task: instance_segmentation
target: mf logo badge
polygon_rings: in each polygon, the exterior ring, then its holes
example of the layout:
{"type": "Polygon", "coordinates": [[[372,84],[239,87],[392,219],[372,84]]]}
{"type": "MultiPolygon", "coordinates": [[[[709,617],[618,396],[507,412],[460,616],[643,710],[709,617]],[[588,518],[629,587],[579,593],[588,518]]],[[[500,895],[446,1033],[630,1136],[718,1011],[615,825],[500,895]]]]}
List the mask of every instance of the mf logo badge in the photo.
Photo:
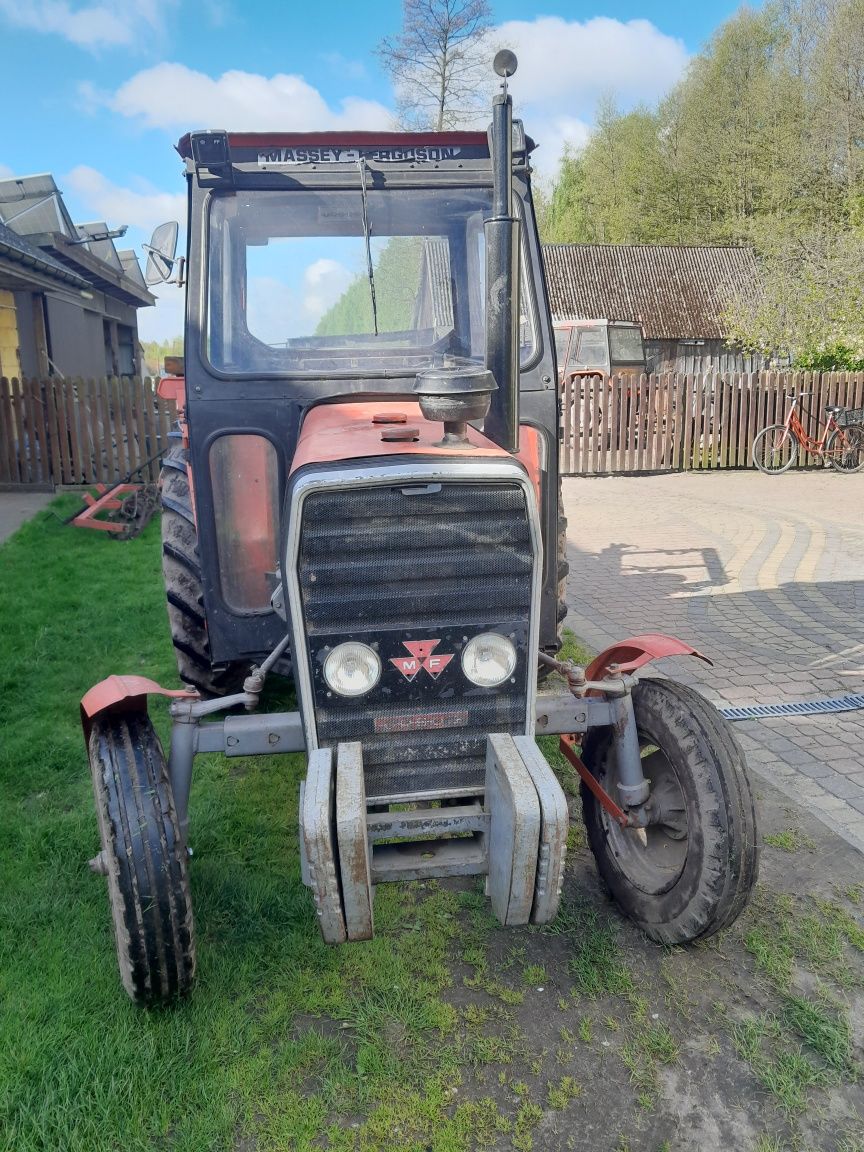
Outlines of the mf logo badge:
{"type": "Polygon", "coordinates": [[[434,679],[436,680],[453,658],[453,654],[433,654],[441,640],[426,640],[422,641],[403,642],[403,646],[411,655],[391,658],[389,659],[408,681],[413,681],[422,668],[434,679]]]}

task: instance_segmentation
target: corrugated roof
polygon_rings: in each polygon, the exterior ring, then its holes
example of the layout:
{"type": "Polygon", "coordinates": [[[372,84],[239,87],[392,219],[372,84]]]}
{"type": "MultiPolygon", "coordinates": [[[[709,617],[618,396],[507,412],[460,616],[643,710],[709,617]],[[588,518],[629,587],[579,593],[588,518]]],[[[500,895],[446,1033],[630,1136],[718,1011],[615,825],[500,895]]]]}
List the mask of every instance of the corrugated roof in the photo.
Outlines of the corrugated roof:
{"type": "Polygon", "coordinates": [[[31,268],[81,289],[90,288],[89,282],[84,279],[4,224],[0,221],[0,253],[10,259],[23,266],[31,268]]]}
{"type": "Polygon", "coordinates": [[[551,312],[556,319],[607,319],[640,322],[646,339],[723,339],[725,335],[722,318],[732,289],[755,287],[758,272],[754,250],[744,247],[629,245],[546,244],[542,248],[546,272],[551,312]]]}

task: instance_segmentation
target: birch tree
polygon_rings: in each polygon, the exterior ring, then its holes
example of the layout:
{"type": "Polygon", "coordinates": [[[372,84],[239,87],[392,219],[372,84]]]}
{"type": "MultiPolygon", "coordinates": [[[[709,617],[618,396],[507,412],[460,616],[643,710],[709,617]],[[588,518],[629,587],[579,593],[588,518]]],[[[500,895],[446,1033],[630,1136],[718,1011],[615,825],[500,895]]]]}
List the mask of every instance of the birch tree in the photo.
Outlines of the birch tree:
{"type": "Polygon", "coordinates": [[[393,82],[400,119],[405,127],[440,131],[461,127],[475,120],[486,99],[488,62],[485,51],[487,36],[492,24],[492,11],[488,0],[403,0],[403,26],[398,34],[381,40],[375,52],[393,82]]]}

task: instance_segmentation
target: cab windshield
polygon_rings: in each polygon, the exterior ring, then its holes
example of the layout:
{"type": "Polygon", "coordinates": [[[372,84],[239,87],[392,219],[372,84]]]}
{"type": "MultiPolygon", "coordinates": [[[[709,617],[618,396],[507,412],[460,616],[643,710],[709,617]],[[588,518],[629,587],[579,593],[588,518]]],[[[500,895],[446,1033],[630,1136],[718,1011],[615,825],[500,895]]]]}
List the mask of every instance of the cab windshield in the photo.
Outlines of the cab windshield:
{"type": "MultiPolygon", "coordinates": [[[[486,188],[375,189],[368,178],[366,224],[359,172],[356,189],[265,191],[241,190],[212,197],[209,216],[208,303],[205,333],[207,357],[215,370],[228,374],[321,374],[334,372],[409,375],[421,367],[463,361],[481,363],[485,352],[484,307],[485,256],[483,221],[491,212],[491,192],[486,188]]],[[[530,324],[523,316],[523,361],[534,342],[530,324]]]]}

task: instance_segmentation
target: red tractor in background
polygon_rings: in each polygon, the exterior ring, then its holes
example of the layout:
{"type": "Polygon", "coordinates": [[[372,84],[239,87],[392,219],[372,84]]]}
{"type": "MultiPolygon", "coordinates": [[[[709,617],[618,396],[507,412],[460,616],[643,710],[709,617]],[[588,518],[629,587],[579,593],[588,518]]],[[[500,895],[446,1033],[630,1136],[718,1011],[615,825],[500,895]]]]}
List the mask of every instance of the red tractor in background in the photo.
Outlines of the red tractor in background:
{"type": "MultiPolygon", "coordinates": [[[[207,751],[242,757],[304,751],[309,765],[298,803],[302,868],[325,940],[334,943],[371,937],[377,883],[432,877],[483,875],[494,911],[503,924],[546,923],[555,917],[564,879],[569,812],[562,789],[535,743],[535,733],[561,733],[563,750],[583,777],[583,814],[600,872],[620,905],[654,940],[679,944],[723,929],[742,911],[757,873],[754,809],[743,758],[726,721],[696,693],[669,680],[639,679],[636,673],[653,658],[696,651],[684,642],[653,634],[626,639],[583,668],[557,660],[566,561],[559,495],[557,366],[530,187],[531,142],[513,116],[506,82],[517,62],[506,50],[494,62],[504,82],[487,132],[268,134],[193,132],[179,141],[189,189],[185,376],[163,383],[183,409],[175,446],[163,461],[162,499],[163,563],[170,625],[183,689],[167,689],[138,676],[112,676],[88,691],[81,705],[103,846],[92,866],[107,877],[122,981],[133,1001],[155,1004],[189,992],[195,969],[187,806],[194,756],[207,751]],[[293,675],[298,710],[274,713],[258,707],[270,672],[293,675]],[[147,714],[151,696],[169,696],[172,727],[167,759],[147,714]],[[560,690],[538,692],[538,672],[559,671],[560,690]]],[[[174,261],[170,227],[153,242],[153,266],[167,280],[174,261]]]]}

